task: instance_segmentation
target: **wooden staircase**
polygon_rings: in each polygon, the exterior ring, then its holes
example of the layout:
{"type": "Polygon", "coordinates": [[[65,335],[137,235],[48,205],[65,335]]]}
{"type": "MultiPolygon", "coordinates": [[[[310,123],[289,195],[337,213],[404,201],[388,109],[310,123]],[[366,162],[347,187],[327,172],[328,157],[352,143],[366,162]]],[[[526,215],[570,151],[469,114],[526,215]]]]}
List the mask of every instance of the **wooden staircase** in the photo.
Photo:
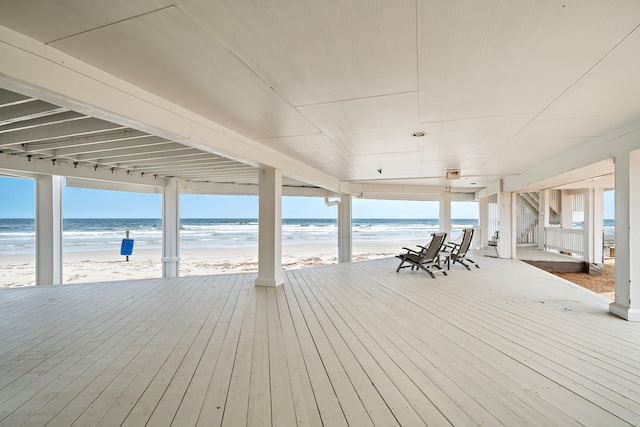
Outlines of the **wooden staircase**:
{"type": "MultiPolygon", "coordinates": [[[[517,245],[529,245],[536,244],[538,240],[539,213],[540,197],[538,192],[524,192],[517,195],[517,210],[518,214],[517,235],[517,245]]],[[[549,203],[550,208],[549,217],[549,222],[551,225],[560,224],[561,204],[560,190],[550,190],[549,203]]]]}

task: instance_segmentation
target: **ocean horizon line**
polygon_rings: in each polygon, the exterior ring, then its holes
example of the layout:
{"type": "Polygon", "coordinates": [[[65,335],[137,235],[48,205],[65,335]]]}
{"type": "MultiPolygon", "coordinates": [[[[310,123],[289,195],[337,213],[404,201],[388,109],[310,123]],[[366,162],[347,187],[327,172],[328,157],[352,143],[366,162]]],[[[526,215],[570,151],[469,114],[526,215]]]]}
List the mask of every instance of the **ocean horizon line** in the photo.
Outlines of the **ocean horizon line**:
{"type": "MultiPolygon", "coordinates": [[[[68,219],[92,219],[115,220],[161,220],[163,217],[64,217],[63,220],[68,219]]],[[[366,220],[440,220],[436,217],[413,217],[409,218],[401,217],[354,217],[351,219],[366,220]]],[[[259,217],[182,217],[179,219],[200,220],[257,220],[259,217]]],[[[338,218],[332,217],[284,217],[281,219],[294,219],[317,220],[335,220],[338,218]]],[[[35,220],[35,217],[0,217],[0,220],[35,220]]],[[[478,218],[468,217],[452,217],[451,220],[478,220],[478,218]]]]}
{"type": "MultiPolygon", "coordinates": [[[[100,217],[94,216],[92,217],[64,217],[63,220],[69,219],[72,220],[130,220],[161,220],[163,217],[100,217]]],[[[352,217],[352,220],[436,220],[440,219],[436,217],[352,217]]],[[[193,220],[258,220],[258,217],[180,217],[180,219],[193,220]]],[[[289,219],[293,220],[297,219],[312,220],[337,220],[337,217],[284,217],[281,219],[289,219]]],[[[35,217],[0,217],[0,221],[5,220],[35,220],[35,217]]],[[[479,218],[475,217],[452,217],[451,220],[474,220],[479,221],[479,218]]],[[[614,218],[604,218],[603,221],[614,221],[614,218]]]]}

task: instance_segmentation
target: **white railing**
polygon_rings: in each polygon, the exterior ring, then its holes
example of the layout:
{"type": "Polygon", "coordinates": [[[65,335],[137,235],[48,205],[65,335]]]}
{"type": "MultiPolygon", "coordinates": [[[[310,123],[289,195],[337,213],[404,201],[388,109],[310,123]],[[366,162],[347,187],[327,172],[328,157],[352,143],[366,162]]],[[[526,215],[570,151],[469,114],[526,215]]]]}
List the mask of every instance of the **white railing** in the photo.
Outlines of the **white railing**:
{"type": "Polygon", "coordinates": [[[584,232],[580,229],[567,229],[552,227],[545,227],[545,245],[547,249],[556,250],[573,255],[584,256],[584,232]]]}

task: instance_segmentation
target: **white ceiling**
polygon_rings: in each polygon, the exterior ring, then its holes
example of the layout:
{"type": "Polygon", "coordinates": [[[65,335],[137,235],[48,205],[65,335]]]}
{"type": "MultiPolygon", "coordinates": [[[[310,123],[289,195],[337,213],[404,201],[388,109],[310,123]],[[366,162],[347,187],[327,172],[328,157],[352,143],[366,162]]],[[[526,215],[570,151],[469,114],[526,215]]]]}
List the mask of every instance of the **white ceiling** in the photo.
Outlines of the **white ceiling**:
{"type": "MultiPolygon", "coordinates": [[[[553,1],[353,0],[349,1],[287,0],[254,1],[244,0],[136,0],[0,1],[0,23],[138,86],[344,182],[378,182],[382,184],[452,185],[443,178],[447,169],[461,169],[463,178],[454,185],[476,190],[507,176],[517,175],[640,119],[640,1],[579,0],[553,1]],[[410,136],[416,130],[427,133],[422,139],[410,136]]],[[[603,174],[600,166],[593,173],[603,174]]]]}

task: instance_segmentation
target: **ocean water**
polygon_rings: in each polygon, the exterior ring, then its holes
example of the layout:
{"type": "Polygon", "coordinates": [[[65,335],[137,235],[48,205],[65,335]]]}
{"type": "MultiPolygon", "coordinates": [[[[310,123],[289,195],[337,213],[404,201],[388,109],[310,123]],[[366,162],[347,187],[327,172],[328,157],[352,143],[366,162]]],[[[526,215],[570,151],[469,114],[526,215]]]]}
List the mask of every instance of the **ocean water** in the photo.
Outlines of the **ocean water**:
{"type": "MultiPolygon", "coordinates": [[[[126,230],[130,231],[130,238],[135,240],[134,249],[161,249],[162,235],[162,219],[64,219],[63,230],[63,252],[78,252],[111,250],[118,251],[126,230]]],[[[181,248],[198,248],[221,249],[230,247],[257,246],[258,236],[258,219],[180,219],[180,240],[181,248]]],[[[400,242],[424,238],[428,239],[429,235],[438,230],[438,219],[352,219],[354,243],[367,241],[400,242]]],[[[333,219],[283,219],[282,230],[283,245],[311,243],[337,243],[337,221],[333,219]]],[[[0,255],[35,254],[34,219],[0,219],[0,255]]],[[[463,228],[477,225],[477,219],[452,219],[452,241],[461,236],[463,228]]]]}

